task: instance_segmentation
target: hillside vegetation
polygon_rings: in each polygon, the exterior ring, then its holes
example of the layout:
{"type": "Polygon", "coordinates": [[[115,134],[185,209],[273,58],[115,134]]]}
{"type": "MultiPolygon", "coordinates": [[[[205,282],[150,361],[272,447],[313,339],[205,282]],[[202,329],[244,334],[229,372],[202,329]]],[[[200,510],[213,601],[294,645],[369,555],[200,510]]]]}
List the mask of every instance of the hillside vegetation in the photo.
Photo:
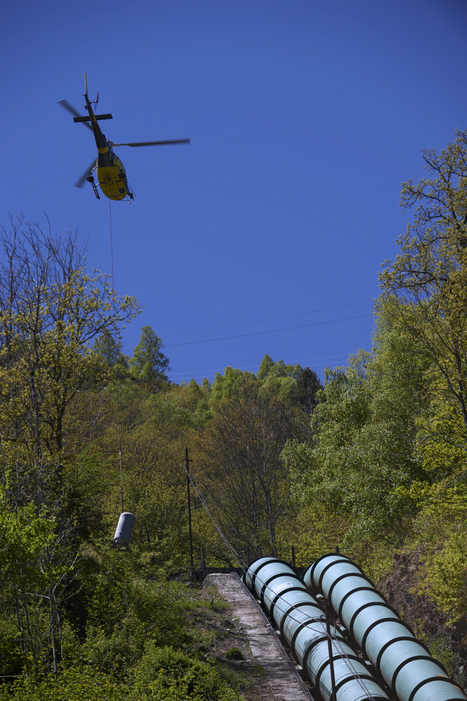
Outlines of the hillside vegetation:
{"type": "Polygon", "coordinates": [[[324,387],[313,370],[264,357],[257,375],[229,367],[213,381],[175,385],[167,380],[169,362],[155,330],[146,325],[131,358],[121,352],[120,327],[137,316],[140,304],[133,298],[117,296],[102,273],[86,271],[85,251],[73,232],[59,239],[20,219],[0,234],[0,624],[0,699],[239,699],[239,690],[210,657],[211,639],[191,626],[191,611],[202,605],[182,580],[190,579],[186,474],[182,463],[188,447],[193,482],[191,508],[195,566],[203,547],[210,566],[235,566],[263,552],[288,558],[294,546],[298,565],[305,565],[337,546],[360,563],[372,578],[378,580],[434,652],[463,684],[464,622],[467,600],[466,480],[467,409],[467,133],[460,133],[443,153],[424,152],[429,178],[403,184],[402,206],[414,210],[413,220],[399,241],[400,255],[385,264],[380,276],[381,294],[374,307],[376,330],[372,349],[356,351],[345,366],[326,371],[324,387]],[[110,547],[121,510],[137,515],[130,552],[110,547]],[[402,599],[396,581],[403,582],[407,596],[402,599]]]}

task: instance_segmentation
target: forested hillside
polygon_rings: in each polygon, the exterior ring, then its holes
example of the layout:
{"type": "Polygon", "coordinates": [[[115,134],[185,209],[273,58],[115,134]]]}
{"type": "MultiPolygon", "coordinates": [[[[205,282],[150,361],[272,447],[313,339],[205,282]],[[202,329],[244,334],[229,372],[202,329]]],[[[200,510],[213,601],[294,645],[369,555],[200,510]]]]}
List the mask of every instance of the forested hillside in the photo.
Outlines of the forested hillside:
{"type": "Polygon", "coordinates": [[[136,318],[140,308],[136,299],[117,296],[102,273],[88,273],[84,249],[77,235],[69,233],[60,239],[20,220],[13,220],[0,236],[0,565],[2,610],[0,616],[1,698],[28,699],[96,698],[221,699],[241,698],[209,656],[209,636],[201,638],[189,627],[190,611],[200,605],[177,578],[190,578],[185,448],[190,456],[192,529],[196,565],[203,547],[210,566],[235,566],[262,552],[289,558],[294,546],[298,564],[305,565],[337,546],[359,562],[374,579],[383,578],[388,592],[394,591],[395,572],[406,582],[407,598],[398,601],[422,636],[461,682],[467,586],[466,491],[467,401],[467,132],[460,133],[443,153],[424,152],[429,178],[403,184],[402,205],[412,211],[412,222],[399,241],[400,255],[385,264],[380,276],[381,296],[375,302],[375,335],[372,349],[357,351],[344,367],[327,370],[323,387],[315,371],[265,356],[256,374],[229,367],[212,382],[173,384],[167,378],[169,362],[157,333],[146,325],[131,358],[122,354],[120,327],[136,318]],[[137,518],[129,552],[111,548],[120,511],[131,511],[137,518]],[[421,609],[431,612],[429,627],[421,609]]]}

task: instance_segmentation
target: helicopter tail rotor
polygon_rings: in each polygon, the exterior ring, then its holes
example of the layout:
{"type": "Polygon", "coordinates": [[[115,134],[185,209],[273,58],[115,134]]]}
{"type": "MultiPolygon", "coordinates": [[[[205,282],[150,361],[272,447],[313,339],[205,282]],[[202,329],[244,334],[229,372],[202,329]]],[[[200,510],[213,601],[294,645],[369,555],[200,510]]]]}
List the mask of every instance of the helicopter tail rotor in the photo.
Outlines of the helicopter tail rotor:
{"type": "Polygon", "coordinates": [[[86,73],[84,74],[85,82],[85,96],[84,94],[87,103],[89,102],[92,104],[97,104],[99,100],[99,93],[97,92],[96,100],[94,101],[90,101],[89,98],[88,94],[87,77],[86,73]]]}

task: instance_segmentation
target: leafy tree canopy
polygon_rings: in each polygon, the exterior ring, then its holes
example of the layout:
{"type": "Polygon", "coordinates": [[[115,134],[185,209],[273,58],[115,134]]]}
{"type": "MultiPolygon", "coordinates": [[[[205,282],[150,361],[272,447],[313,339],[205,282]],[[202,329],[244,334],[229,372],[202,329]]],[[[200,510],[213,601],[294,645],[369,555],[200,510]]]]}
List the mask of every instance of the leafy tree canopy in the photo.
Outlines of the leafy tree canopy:
{"type": "Polygon", "coordinates": [[[169,365],[169,361],[162,351],[163,345],[162,341],[152,328],[148,325],[142,328],[140,340],[134,351],[133,355],[129,362],[131,375],[137,379],[152,382],[159,380],[168,381],[166,371],[170,370],[169,365]]]}
{"type": "Polygon", "coordinates": [[[423,155],[427,169],[432,177],[422,179],[417,185],[411,180],[403,184],[401,206],[405,208],[415,207],[414,221],[408,225],[405,235],[398,240],[401,252],[394,261],[387,261],[379,279],[384,296],[393,300],[392,313],[400,319],[407,331],[432,358],[433,368],[433,390],[442,395],[450,394],[458,406],[464,426],[464,443],[467,443],[467,132],[457,131],[455,141],[439,154],[432,150],[425,150],[423,155]]]}
{"type": "Polygon", "coordinates": [[[295,491],[305,501],[325,508],[331,513],[348,514],[351,523],[346,542],[359,546],[377,539],[403,539],[410,526],[410,518],[416,511],[416,506],[408,491],[413,483],[427,481],[417,443],[417,424],[425,409],[425,373],[430,364],[427,356],[416,352],[416,342],[393,317],[384,304],[379,308],[378,327],[373,354],[362,351],[350,358],[349,367],[327,370],[322,399],[312,415],[314,443],[298,445],[289,442],[283,456],[292,471],[295,491]],[[396,520],[398,524],[397,534],[393,526],[396,520]]]}
{"type": "Polygon", "coordinates": [[[94,352],[103,360],[105,364],[112,368],[118,364],[124,368],[129,368],[128,361],[122,351],[122,344],[121,337],[113,335],[110,330],[104,329],[101,333],[95,340],[92,347],[94,352]]]}
{"type": "Polygon", "coordinates": [[[229,366],[225,368],[224,375],[216,372],[215,381],[211,388],[210,401],[212,406],[216,407],[220,400],[224,398],[231,398],[241,392],[243,387],[249,385],[253,385],[257,382],[254,374],[247,371],[243,371],[229,366]]]}
{"type": "Polygon", "coordinates": [[[294,405],[298,406],[308,413],[312,412],[317,402],[317,393],[322,389],[322,385],[316,373],[309,368],[303,368],[298,364],[290,364],[286,365],[282,359],[276,362],[267,353],[262,360],[256,376],[250,372],[230,367],[225,368],[224,376],[217,372],[210,396],[211,403],[215,407],[219,400],[224,397],[230,398],[242,390],[245,386],[257,384],[260,390],[278,396],[294,405]]]}

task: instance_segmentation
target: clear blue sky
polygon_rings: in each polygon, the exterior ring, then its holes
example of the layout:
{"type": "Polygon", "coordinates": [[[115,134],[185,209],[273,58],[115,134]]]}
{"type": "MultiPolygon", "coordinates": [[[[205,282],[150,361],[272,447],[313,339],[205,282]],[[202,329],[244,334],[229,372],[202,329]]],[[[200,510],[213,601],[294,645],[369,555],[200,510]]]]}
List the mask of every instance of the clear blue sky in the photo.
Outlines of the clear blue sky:
{"type": "Polygon", "coordinates": [[[19,0],[2,8],[1,43],[2,104],[1,121],[0,223],[7,227],[8,211],[44,225],[46,212],[56,233],[78,228],[89,241],[89,264],[110,273],[109,200],[96,200],[89,185],[80,191],[72,186],[95,156],[92,135],[56,104],[65,97],[82,112],[85,71],[91,96],[100,93],[99,111],[113,113],[113,122],[104,122],[107,137],[118,142],[190,137],[191,145],[118,150],[137,198],[131,205],[112,202],[115,287],[118,293],[135,295],[145,307],[143,313],[124,333],[124,350],[131,355],[143,325],[150,324],[164,341],[174,382],[210,376],[230,365],[255,371],[266,352],[277,360],[311,366],[321,374],[325,365],[344,364],[349,353],[372,346],[372,302],[343,306],[379,296],[377,277],[383,261],[397,254],[396,242],[411,216],[398,207],[402,181],[423,177],[422,148],[444,148],[454,137],[455,128],[467,129],[467,1],[457,0],[111,0],[70,2],[19,0]],[[242,335],[225,341],[193,342],[242,335]]]}

